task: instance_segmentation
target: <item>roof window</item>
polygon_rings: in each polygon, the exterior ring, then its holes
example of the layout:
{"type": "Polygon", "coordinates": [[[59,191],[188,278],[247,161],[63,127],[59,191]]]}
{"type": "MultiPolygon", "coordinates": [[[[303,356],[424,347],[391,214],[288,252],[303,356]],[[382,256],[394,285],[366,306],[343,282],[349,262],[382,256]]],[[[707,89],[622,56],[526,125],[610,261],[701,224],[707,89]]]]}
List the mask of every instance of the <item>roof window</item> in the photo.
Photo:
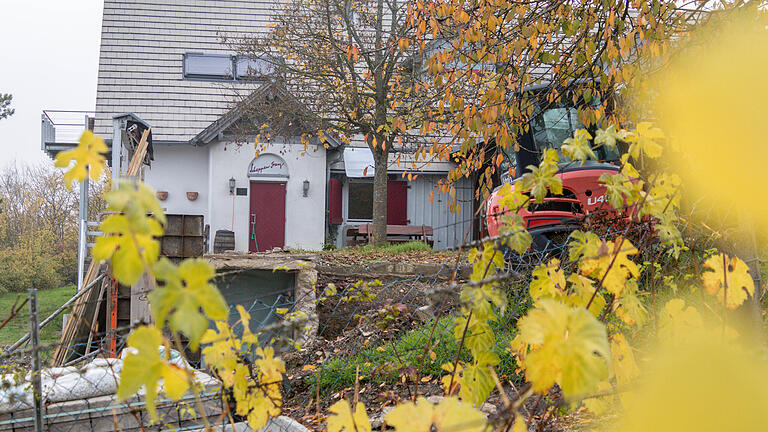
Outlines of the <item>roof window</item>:
{"type": "Polygon", "coordinates": [[[185,79],[217,80],[257,80],[274,73],[276,60],[267,56],[257,58],[241,55],[190,53],[185,53],[183,57],[183,75],[185,79]]]}
{"type": "Polygon", "coordinates": [[[183,58],[184,78],[190,78],[213,79],[232,79],[233,75],[233,57],[230,55],[216,54],[186,53],[183,58]]]}

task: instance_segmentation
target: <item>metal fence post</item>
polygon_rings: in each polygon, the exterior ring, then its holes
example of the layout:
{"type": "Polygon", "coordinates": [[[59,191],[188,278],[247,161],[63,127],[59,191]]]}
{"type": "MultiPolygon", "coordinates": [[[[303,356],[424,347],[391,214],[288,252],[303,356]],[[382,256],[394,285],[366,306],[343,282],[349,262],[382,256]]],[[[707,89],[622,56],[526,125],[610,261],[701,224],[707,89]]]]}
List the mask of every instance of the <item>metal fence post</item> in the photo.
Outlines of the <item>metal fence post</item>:
{"type": "Polygon", "coordinates": [[[38,309],[37,300],[37,289],[29,289],[29,302],[30,312],[29,316],[30,326],[30,339],[32,351],[32,380],[34,404],[35,422],[35,432],[43,432],[42,399],[40,369],[41,371],[39,345],[38,309]]]}

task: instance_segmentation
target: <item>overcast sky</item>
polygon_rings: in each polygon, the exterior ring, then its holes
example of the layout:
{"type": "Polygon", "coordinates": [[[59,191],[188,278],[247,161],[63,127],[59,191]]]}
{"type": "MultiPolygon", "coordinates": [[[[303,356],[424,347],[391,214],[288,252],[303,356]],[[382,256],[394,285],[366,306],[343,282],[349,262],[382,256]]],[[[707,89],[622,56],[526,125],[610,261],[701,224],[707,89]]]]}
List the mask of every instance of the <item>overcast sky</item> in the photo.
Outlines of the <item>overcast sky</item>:
{"type": "Polygon", "coordinates": [[[0,0],[0,93],[11,93],[13,97],[12,107],[16,110],[14,115],[0,121],[0,168],[14,160],[31,162],[50,161],[40,149],[40,130],[42,109],[79,110],[93,110],[95,106],[101,21],[103,0],[0,0]]]}

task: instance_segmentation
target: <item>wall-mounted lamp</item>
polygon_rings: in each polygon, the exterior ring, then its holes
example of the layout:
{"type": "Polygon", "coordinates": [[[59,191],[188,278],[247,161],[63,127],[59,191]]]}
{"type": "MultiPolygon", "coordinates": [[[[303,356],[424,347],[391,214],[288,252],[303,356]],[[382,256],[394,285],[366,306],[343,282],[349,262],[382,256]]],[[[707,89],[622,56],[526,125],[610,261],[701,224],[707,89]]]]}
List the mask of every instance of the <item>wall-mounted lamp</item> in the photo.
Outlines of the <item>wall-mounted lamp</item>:
{"type": "Polygon", "coordinates": [[[235,178],[230,178],[229,181],[229,185],[230,195],[234,195],[236,186],[236,182],[235,178]]]}
{"type": "Polygon", "coordinates": [[[306,197],[308,196],[309,188],[310,188],[310,184],[309,180],[304,180],[303,183],[303,196],[306,197]]]}

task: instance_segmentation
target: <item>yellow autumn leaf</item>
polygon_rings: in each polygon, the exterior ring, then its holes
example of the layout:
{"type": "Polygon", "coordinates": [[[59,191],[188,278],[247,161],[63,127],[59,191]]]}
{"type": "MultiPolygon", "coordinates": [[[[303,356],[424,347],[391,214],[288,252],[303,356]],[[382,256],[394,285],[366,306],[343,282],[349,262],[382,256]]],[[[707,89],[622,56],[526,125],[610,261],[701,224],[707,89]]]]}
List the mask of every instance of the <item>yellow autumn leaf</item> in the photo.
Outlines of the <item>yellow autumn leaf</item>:
{"type": "Polygon", "coordinates": [[[664,134],[659,128],[655,127],[649,122],[640,122],[637,127],[636,131],[629,136],[630,147],[629,151],[631,156],[637,159],[642,154],[653,159],[660,157],[664,148],[658,143],[665,138],[664,134]]]}
{"type": "Polygon", "coordinates": [[[285,373],[285,366],[283,362],[279,357],[275,357],[275,352],[273,347],[269,346],[264,348],[257,348],[256,353],[257,357],[253,362],[259,373],[259,380],[264,383],[276,383],[282,381],[282,374],[285,373]]]}
{"type": "Polygon", "coordinates": [[[129,352],[124,358],[117,394],[118,400],[122,401],[137,393],[141,388],[145,387],[145,400],[148,412],[153,419],[157,418],[155,403],[158,381],[163,377],[167,366],[160,355],[159,348],[163,341],[161,331],[155,327],[141,326],[132,332],[127,341],[129,347],[135,349],[135,352],[129,352]]]}
{"type": "Polygon", "coordinates": [[[600,415],[611,410],[613,407],[615,398],[613,394],[611,394],[614,390],[613,386],[607,381],[602,381],[598,384],[596,393],[600,395],[586,398],[582,402],[587,410],[596,415],[600,415]]]}
{"type": "Polygon", "coordinates": [[[433,421],[437,431],[452,432],[482,432],[486,427],[487,423],[482,413],[465,401],[463,402],[455,397],[446,397],[433,407],[434,411],[433,417],[433,421]]]}
{"type": "Polygon", "coordinates": [[[617,333],[611,337],[610,345],[611,349],[613,374],[615,378],[619,390],[618,396],[625,408],[631,404],[634,396],[632,392],[631,386],[636,383],[640,375],[640,369],[636,362],[632,348],[622,333],[617,333]]]}
{"type": "Polygon", "coordinates": [[[77,147],[71,150],[64,151],[57,154],[55,163],[55,167],[60,168],[68,168],[74,160],[74,165],[65,173],[64,178],[65,187],[69,190],[73,181],[81,182],[90,176],[92,180],[97,181],[102,172],[105,162],[104,154],[108,151],[106,144],[102,138],[94,134],[89,130],[85,130],[81,136],[77,147]]]}
{"type": "Polygon", "coordinates": [[[487,423],[482,413],[467,402],[462,402],[456,397],[446,397],[436,404],[431,403],[420,395],[415,403],[407,402],[400,404],[387,414],[386,419],[387,424],[394,428],[395,432],[431,432],[433,425],[437,432],[443,431],[448,432],[479,432],[485,429],[487,423]]]}
{"type": "Polygon", "coordinates": [[[501,219],[500,234],[504,236],[503,242],[513,250],[521,254],[528,250],[532,242],[532,236],[525,228],[524,222],[521,216],[517,213],[511,214],[502,214],[501,219]]]}
{"type": "Polygon", "coordinates": [[[522,415],[518,412],[515,416],[515,420],[513,425],[512,432],[528,432],[528,429],[527,424],[525,420],[522,415]]]}
{"type": "Polygon", "coordinates": [[[247,344],[249,347],[253,345],[258,343],[257,336],[251,331],[250,324],[250,315],[243,306],[238,304],[236,308],[240,317],[240,322],[243,330],[242,337],[242,342],[247,344]]]}
{"type": "Polygon", "coordinates": [[[761,174],[768,165],[768,148],[765,144],[765,128],[766,108],[764,102],[768,96],[768,83],[763,72],[768,69],[768,51],[756,48],[768,46],[768,38],[763,11],[748,6],[724,14],[718,19],[707,20],[693,35],[693,41],[680,45],[686,49],[671,55],[669,64],[648,87],[650,91],[645,103],[650,102],[661,125],[679,148],[669,160],[681,176],[687,192],[696,200],[702,199],[696,208],[706,207],[705,212],[720,212],[716,216],[732,214],[749,215],[764,233],[768,228],[768,200],[756,197],[755,192],[759,189],[761,174]],[[728,143],[727,154],[736,156],[738,163],[727,163],[724,157],[724,143],[728,143]]]}
{"type": "Polygon", "coordinates": [[[162,374],[163,380],[163,388],[166,395],[173,400],[177,400],[183,396],[190,386],[191,376],[189,372],[174,364],[166,364],[162,374]]]}
{"type": "Polygon", "coordinates": [[[114,275],[122,284],[129,285],[136,283],[143,273],[156,262],[160,251],[159,242],[154,238],[162,235],[165,216],[151,188],[142,184],[136,185],[130,183],[122,182],[119,189],[109,191],[105,196],[109,210],[115,212],[103,220],[98,228],[105,234],[98,237],[92,250],[93,257],[97,260],[110,260],[114,275]]]}
{"type": "Polygon", "coordinates": [[[560,261],[554,257],[546,265],[542,264],[532,271],[532,275],[533,279],[530,284],[529,291],[531,298],[535,301],[541,298],[545,298],[560,299],[566,289],[566,280],[564,272],[560,267],[560,261]]]}
{"type": "Polygon", "coordinates": [[[601,292],[595,292],[595,286],[593,280],[575,273],[568,276],[568,282],[571,282],[569,293],[567,297],[563,298],[563,302],[570,306],[580,306],[585,308],[589,305],[588,311],[596,318],[600,316],[606,305],[606,301],[601,292]]]}
{"type": "Polygon", "coordinates": [[[640,273],[638,266],[628,257],[639,252],[628,239],[619,237],[612,241],[600,241],[596,236],[587,238],[588,243],[583,250],[595,255],[584,254],[579,261],[579,269],[584,276],[589,276],[602,281],[602,285],[609,292],[615,295],[621,295],[629,277],[638,277],[640,273]]]}
{"type": "Polygon", "coordinates": [[[639,289],[638,284],[636,279],[628,279],[621,294],[615,302],[613,310],[617,317],[630,326],[635,326],[640,327],[645,323],[647,316],[647,311],[640,300],[637,295],[639,289]]]}
{"type": "Polygon", "coordinates": [[[522,343],[528,346],[529,351],[525,356],[525,376],[532,384],[535,392],[544,393],[556,383],[560,386],[566,398],[571,399],[595,391],[599,382],[607,378],[610,364],[610,352],[605,327],[583,308],[570,307],[550,299],[543,299],[526,316],[520,319],[518,326],[522,343]]]}
{"type": "Polygon", "coordinates": [[[329,408],[329,415],[327,419],[327,426],[328,432],[371,432],[371,425],[363,403],[357,402],[354,412],[350,406],[349,402],[345,400],[340,400],[329,408]]]}
{"type": "Polygon", "coordinates": [[[749,273],[749,268],[742,260],[737,257],[729,257],[724,254],[717,254],[707,259],[704,264],[705,269],[712,270],[703,273],[702,278],[706,293],[716,297],[720,303],[724,304],[727,308],[732,310],[737,308],[743,304],[748,298],[754,295],[754,282],[749,273]]]}
{"type": "Polygon", "coordinates": [[[407,402],[399,404],[386,415],[386,422],[388,426],[394,428],[395,432],[430,432],[433,422],[433,406],[423,396],[419,396],[416,402],[407,402]]]}
{"type": "Polygon", "coordinates": [[[585,129],[577,129],[574,133],[573,137],[569,137],[562,143],[561,150],[564,156],[568,157],[572,160],[580,162],[580,165],[584,165],[585,161],[590,157],[594,160],[598,159],[591,148],[590,141],[592,139],[592,135],[585,129]]]}
{"type": "Polygon", "coordinates": [[[664,343],[673,344],[688,340],[690,336],[702,331],[703,327],[703,319],[697,310],[692,306],[686,306],[686,302],[682,299],[676,298],[668,301],[660,313],[658,336],[664,343]]]}
{"type": "Polygon", "coordinates": [[[693,431],[701,432],[744,431],[765,431],[765,408],[768,404],[768,366],[764,358],[753,347],[745,348],[704,335],[684,344],[676,344],[651,353],[654,361],[649,363],[646,378],[636,386],[632,404],[628,406],[614,430],[624,432],[670,432],[693,431]]]}

